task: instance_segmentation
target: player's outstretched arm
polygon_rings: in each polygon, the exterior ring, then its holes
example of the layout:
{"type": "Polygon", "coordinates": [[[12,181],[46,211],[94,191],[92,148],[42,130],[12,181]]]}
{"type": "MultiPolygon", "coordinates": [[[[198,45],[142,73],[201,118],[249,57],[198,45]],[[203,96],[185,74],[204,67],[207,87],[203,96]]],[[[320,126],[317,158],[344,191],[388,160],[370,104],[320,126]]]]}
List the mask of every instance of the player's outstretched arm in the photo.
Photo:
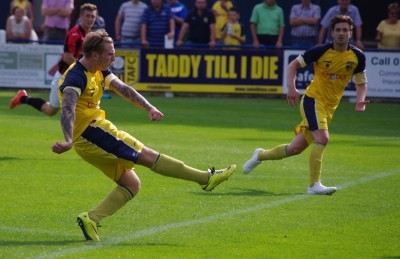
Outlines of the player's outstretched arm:
{"type": "Polygon", "coordinates": [[[64,153],[72,148],[73,144],[73,131],[75,119],[75,109],[76,103],[78,99],[78,94],[75,90],[66,88],[63,93],[63,101],[60,120],[61,120],[61,126],[64,136],[66,142],[55,142],[52,147],[52,151],[58,154],[64,153]]]}
{"type": "Polygon", "coordinates": [[[356,111],[361,112],[365,111],[365,107],[369,102],[369,100],[365,100],[367,91],[367,84],[365,83],[361,84],[356,84],[356,100],[357,100],[355,108],[356,111]]]}
{"type": "Polygon", "coordinates": [[[164,115],[156,108],[152,105],[139,93],[133,88],[129,86],[119,79],[115,78],[110,82],[109,89],[113,90],[115,92],[131,103],[138,107],[148,111],[150,120],[155,120],[157,121],[162,119],[164,115]]]}
{"type": "Polygon", "coordinates": [[[287,95],[287,100],[288,104],[292,106],[296,106],[299,98],[299,93],[297,89],[295,83],[297,70],[300,66],[300,64],[295,58],[294,60],[290,62],[288,66],[287,81],[288,92],[287,95]]]}

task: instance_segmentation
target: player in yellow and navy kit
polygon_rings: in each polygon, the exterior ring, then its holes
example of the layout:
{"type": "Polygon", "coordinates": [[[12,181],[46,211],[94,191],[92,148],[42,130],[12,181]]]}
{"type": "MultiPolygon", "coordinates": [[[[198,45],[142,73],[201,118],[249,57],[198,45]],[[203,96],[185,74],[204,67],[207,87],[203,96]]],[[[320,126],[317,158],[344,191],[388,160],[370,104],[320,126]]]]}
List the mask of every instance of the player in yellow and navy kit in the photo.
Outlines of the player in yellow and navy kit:
{"type": "Polygon", "coordinates": [[[288,69],[288,89],[287,100],[290,105],[297,105],[299,94],[295,86],[296,71],[301,67],[314,63],[314,78],[306,90],[300,102],[301,123],[295,129],[296,136],[290,144],[281,144],[269,150],[257,148],[250,159],[243,166],[243,173],[249,173],[264,160],[276,160],[299,154],[311,144],[310,160],[310,182],[307,192],[311,194],[331,194],[337,191],[337,187],[327,187],[321,184],[321,177],[322,159],[325,147],[328,143],[329,137],[328,126],[339,103],[350,79],[354,76],[356,87],[356,97],[357,101],[355,109],[360,112],[364,111],[367,103],[365,99],[367,90],[367,81],[365,67],[365,55],[359,49],[348,43],[352,35],[353,21],[349,16],[334,16],[331,21],[333,42],[311,48],[290,63],[288,69]]]}
{"type": "Polygon", "coordinates": [[[115,92],[131,103],[147,111],[151,120],[157,121],[163,119],[163,114],[134,89],[121,81],[108,69],[115,59],[115,51],[112,38],[103,30],[88,33],[83,42],[83,50],[84,56],[69,67],[62,77],[59,84],[59,91],[62,110],[61,115],[61,124],[65,141],[54,143],[52,147],[53,152],[60,154],[69,150],[73,147],[84,160],[101,170],[106,176],[116,182],[117,186],[109,195],[94,208],[88,212],[81,213],[77,219],[86,239],[99,241],[97,226],[103,218],[111,215],[121,208],[139,192],[140,186],[140,181],[133,168],[135,164],[147,167],[153,171],[162,175],[195,182],[202,185],[203,190],[210,191],[233,174],[236,166],[232,165],[222,170],[209,169],[204,171],[187,166],[184,162],[160,153],[147,147],[138,140],[129,134],[116,128],[111,122],[106,119],[105,112],[100,109],[100,102],[104,89],[107,88],[115,92]]]}

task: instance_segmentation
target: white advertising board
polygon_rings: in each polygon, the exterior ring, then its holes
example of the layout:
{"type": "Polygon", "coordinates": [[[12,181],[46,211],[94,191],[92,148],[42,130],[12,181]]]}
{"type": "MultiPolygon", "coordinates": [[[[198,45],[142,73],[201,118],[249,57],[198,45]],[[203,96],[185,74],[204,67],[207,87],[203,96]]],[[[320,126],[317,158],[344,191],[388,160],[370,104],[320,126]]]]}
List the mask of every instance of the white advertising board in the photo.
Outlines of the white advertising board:
{"type": "Polygon", "coordinates": [[[63,45],[50,45],[28,44],[0,44],[0,87],[23,88],[50,88],[50,84],[52,79],[52,76],[48,74],[48,70],[59,61],[63,52],[63,45]]]}
{"type": "MultiPolygon", "coordinates": [[[[366,67],[368,82],[368,89],[367,96],[370,97],[400,98],[400,53],[396,52],[371,52],[365,51],[366,61],[366,67]]],[[[304,90],[313,77],[313,69],[312,65],[306,68],[299,70],[297,74],[296,84],[300,92],[304,92],[304,90]]],[[[287,67],[290,61],[304,51],[297,50],[286,50],[284,56],[285,61],[284,68],[285,75],[283,78],[283,92],[287,94],[287,67]]],[[[344,96],[355,96],[355,88],[353,82],[350,82],[344,93],[344,96]]]]}

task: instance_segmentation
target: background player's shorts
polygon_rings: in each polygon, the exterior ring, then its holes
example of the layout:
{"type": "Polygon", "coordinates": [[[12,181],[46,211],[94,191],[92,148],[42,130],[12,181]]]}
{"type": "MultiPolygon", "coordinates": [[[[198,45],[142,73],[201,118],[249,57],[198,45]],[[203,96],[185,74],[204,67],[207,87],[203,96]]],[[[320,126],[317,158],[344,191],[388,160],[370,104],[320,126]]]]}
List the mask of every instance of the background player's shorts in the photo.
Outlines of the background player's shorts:
{"type": "Polygon", "coordinates": [[[58,87],[58,83],[62,76],[62,75],[58,70],[55,74],[51,83],[50,93],[49,100],[50,105],[56,108],[60,108],[60,102],[58,94],[59,89],[58,87]]]}
{"type": "Polygon", "coordinates": [[[77,153],[86,161],[99,169],[108,177],[115,181],[119,180],[120,176],[124,171],[132,169],[137,160],[144,145],[126,132],[120,131],[108,120],[97,120],[90,124],[87,128],[74,144],[74,147],[77,153]]]}
{"type": "Polygon", "coordinates": [[[301,100],[300,105],[300,111],[302,119],[301,123],[295,127],[295,133],[296,135],[301,131],[304,135],[308,143],[310,144],[313,142],[313,138],[311,132],[319,129],[323,129],[328,130],[328,125],[331,121],[335,110],[328,108],[320,101],[316,99],[304,95],[301,100]]]}

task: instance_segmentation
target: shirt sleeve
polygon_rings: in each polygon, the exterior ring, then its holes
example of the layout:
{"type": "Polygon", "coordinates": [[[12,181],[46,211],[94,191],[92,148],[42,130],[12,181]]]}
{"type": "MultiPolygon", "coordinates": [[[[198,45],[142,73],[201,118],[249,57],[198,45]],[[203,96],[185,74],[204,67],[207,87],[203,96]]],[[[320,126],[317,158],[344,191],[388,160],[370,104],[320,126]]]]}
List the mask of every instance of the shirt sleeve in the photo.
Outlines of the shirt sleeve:
{"type": "Polygon", "coordinates": [[[255,6],[252,11],[251,17],[250,19],[250,23],[257,23],[258,21],[258,14],[257,9],[256,7],[258,6],[255,6]]]}
{"type": "Polygon", "coordinates": [[[367,83],[366,71],[365,71],[358,73],[354,75],[354,80],[355,84],[363,84],[367,83]]]}
{"type": "Polygon", "coordinates": [[[315,18],[321,19],[319,18],[321,18],[321,10],[320,6],[316,5],[315,6],[313,16],[315,18]]]}
{"type": "Polygon", "coordinates": [[[354,24],[356,26],[360,26],[362,25],[362,21],[360,13],[358,8],[354,6],[355,11],[354,24]]]}
{"type": "Polygon", "coordinates": [[[72,0],[70,0],[66,2],[66,6],[65,7],[67,8],[74,9],[74,1],[72,0]]]}
{"type": "Polygon", "coordinates": [[[296,8],[296,5],[292,6],[290,13],[289,19],[290,18],[297,18],[297,16],[295,12],[296,8]]]}
{"type": "Polygon", "coordinates": [[[215,24],[216,22],[215,17],[211,10],[210,9],[208,17],[209,21],[210,26],[211,24],[215,24]]]}
{"type": "Polygon", "coordinates": [[[79,73],[77,70],[71,69],[65,76],[65,78],[62,84],[60,85],[59,89],[62,93],[66,88],[76,88],[79,90],[76,92],[80,93],[84,92],[87,84],[87,78],[83,73],[79,73]]]}
{"type": "Polygon", "coordinates": [[[124,16],[125,12],[124,14],[124,4],[122,4],[119,9],[118,14],[119,15],[124,16]]]}
{"type": "Polygon", "coordinates": [[[186,7],[187,6],[182,5],[182,10],[179,12],[178,17],[183,18],[181,19],[185,19],[187,15],[188,11],[186,7]]]}
{"type": "Polygon", "coordinates": [[[321,21],[320,24],[322,27],[327,28],[329,27],[330,19],[331,18],[334,11],[333,7],[331,8],[330,8],[321,21]]]}
{"type": "Polygon", "coordinates": [[[284,16],[283,10],[281,8],[280,11],[281,9],[280,15],[279,28],[285,27],[284,16]]]}
{"type": "Polygon", "coordinates": [[[141,18],[141,24],[146,24],[148,23],[148,19],[149,7],[147,7],[143,13],[142,17],[141,18]]]}
{"type": "Polygon", "coordinates": [[[110,69],[109,69],[105,71],[102,71],[103,76],[105,80],[105,85],[108,89],[111,82],[112,81],[118,77],[112,73],[110,69]]]}

